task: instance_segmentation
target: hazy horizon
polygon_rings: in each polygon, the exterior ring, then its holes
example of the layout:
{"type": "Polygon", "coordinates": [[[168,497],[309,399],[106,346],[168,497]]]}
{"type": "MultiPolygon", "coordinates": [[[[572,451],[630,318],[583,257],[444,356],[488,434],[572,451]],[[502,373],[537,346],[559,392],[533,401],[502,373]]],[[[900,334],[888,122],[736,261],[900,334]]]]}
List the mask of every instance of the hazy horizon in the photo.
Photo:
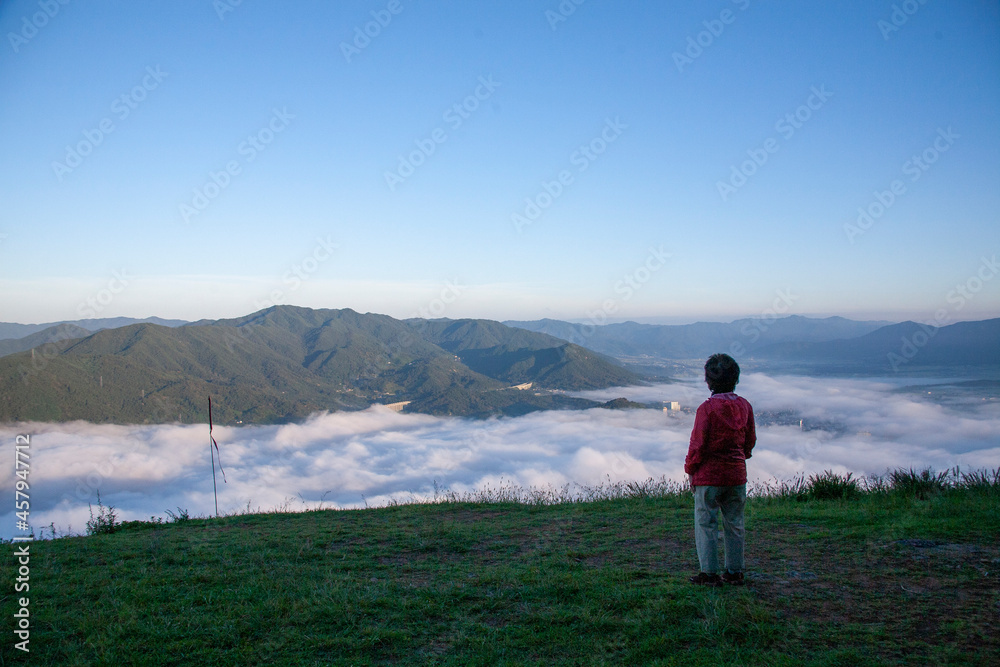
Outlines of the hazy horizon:
{"type": "MultiPolygon", "coordinates": [[[[716,319],[708,319],[691,316],[623,318],[606,318],[606,324],[619,324],[629,322],[644,324],[683,325],[703,322],[718,323],[730,323],[741,319],[754,318],[780,319],[793,316],[792,314],[773,316],[759,314],[738,316],[740,315],[722,316],[716,319]]],[[[122,318],[140,320],[156,318],[164,320],[182,320],[188,323],[204,320],[232,319],[232,316],[218,317],[207,316],[189,319],[174,317],[165,317],[157,314],[141,316],[122,314],[120,315],[110,315],[94,318],[83,318],[75,317],[33,322],[4,321],[4,323],[32,326],[90,320],[101,320],[122,318]]],[[[824,319],[832,317],[841,317],[857,321],[884,321],[890,323],[898,323],[905,320],[892,320],[874,317],[858,319],[837,314],[822,314],[796,313],[795,316],[811,319],[824,319]]],[[[501,322],[518,321],[526,322],[558,318],[527,318],[519,317],[501,318],[484,316],[473,318],[446,317],[446,319],[483,319],[501,322]]],[[[595,324],[590,320],[585,318],[560,320],[573,324],[595,324]]],[[[386,315],[389,314],[363,310],[356,312],[386,315]]],[[[330,307],[331,310],[339,310],[342,308],[330,307]]],[[[248,312],[236,317],[252,314],[248,312]]],[[[278,304],[282,305],[296,305],[294,304],[278,304]]]]}
{"type": "MultiPolygon", "coordinates": [[[[841,318],[861,322],[883,322],[887,324],[901,323],[908,320],[885,316],[879,317],[872,314],[863,314],[855,316],[845,315],[841,313],[767,313],[721,315],[713,318],[680,315],[625,318],[605,317],[600,324],[589,318],[563,319],[553,317],[543,318],[511,317],[493,317],[487,316],[473,317],[441,316],[445,319],[482,319],[503,322],[528,322],[550,319],[576,324],[592,324],[597,326],[630,322],[641,324],[666,325],[685,325],[699,323],[720,323],[725,324],[744,319],[781,319],[794,316],[809,319],[841,318]]],[[[259,311],[250,311],[233,315],[208,315],[192,318],[171,317],[158,314],[143,315],[125,314],[103,314],[94,318],[70,317],[30,322],[6,320],[0,323],[17,324],[28,326],[33,326],[90,320],[109,320],[122,318],[140,320],[156,318],[164,320],[180,320],[189,323],[205,320],[211,321],[245,316],[259,311]]],[[[946,324],[994,319],[1000,316],[1000,312],[987,314],[983,317],[957,319],[946,324]]],[[[398,317],[391,314],[368,310],[351,309],[363,314],[388,315],[397,319],[406,319],[410,317],[420,317],[420,314],[398,317]]],[[[275,304],[318,309],[340,310],[348,307],[329,306],[325,307],[300,306],[296,304],[275,304]]],[[[436,319],[431,313],[426,313],[427,319],[436,319]]]]}
{"type": "MultiPolygon", "coordinates": [[[[624,323],[681,325],[702,322],[728,323],[740,319],[785,317],[795,315],[812,319],[838,317],[858,321],[878,321],[892,323],[911,321],[943,325],[966,321],[978,321],[1000,317],[1000,304],[981,303],[962,309],[947,308],[944,320],[936,316],[943,309],[929,310],[889,308],[861,310],[801,311],[777,298],[753,310],[706,313],[653,313],[644,315],[618,316],[609,313],[598,303],[583,312],[566,308],[560,309],[545,305],[530,311],[513,306],[500,309],[478,308],[463,308],[458,301],[449,301],[444,309],[434,307],[443,302],[441,294],[451,298],[446,282],[441,285],[423,289],[423,301],[411,311],[406,305],[388,303],[387,309],[377,309],[373,304],[349,303],[328,304],[309,302],[266,301],[246,304],[242,310],[237,305],[205,307],[198,306],[153,308],[146,306],[135,306],[131,301],[120,308],[95,308],[87,304],[87,299],[96,301],[104,289],[97,289],[75,309],[66,311],[58,307],[47,311],[48,317],[15,318],[16,308],[0,310],[0,322],[31,325],[88,319],[112,319],[116,318],[182,320],[187,322],[237,318],[276,305],[285,305],[317,309],[351,309],[357,312],[388,315],[399,320],[418,317],[460,319],[486,319],[498,321],[532,321],[549,319],[581,324],[624,323]]],[[[114,306],[125,300],[116,294],[114,306]]],[[[408,289],[418,289],[411,284],[408,289]]]]}

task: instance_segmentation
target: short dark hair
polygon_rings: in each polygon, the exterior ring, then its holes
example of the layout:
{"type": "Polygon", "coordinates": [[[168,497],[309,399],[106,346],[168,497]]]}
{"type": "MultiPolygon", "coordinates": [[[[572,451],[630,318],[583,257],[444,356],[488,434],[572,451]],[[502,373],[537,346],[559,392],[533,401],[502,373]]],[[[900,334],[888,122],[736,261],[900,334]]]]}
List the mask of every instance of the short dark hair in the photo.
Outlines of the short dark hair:
{"type": "Polygon", "coordinates": [[[740,369],[736,361],[729,354],[717,353],[709,357],[705,364],[705,379],[713,394],[733,392],[739,380],[740,369]]]}

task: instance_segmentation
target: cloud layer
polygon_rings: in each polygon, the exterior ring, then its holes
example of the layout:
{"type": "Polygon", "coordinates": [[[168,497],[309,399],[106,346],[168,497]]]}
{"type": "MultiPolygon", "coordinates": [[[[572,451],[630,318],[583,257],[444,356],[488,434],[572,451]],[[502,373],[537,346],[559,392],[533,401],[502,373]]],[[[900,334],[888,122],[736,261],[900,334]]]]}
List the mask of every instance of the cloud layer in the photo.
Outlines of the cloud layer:
{"type": "MultiPolygon", "coordinates": [[[[683,480],[683,462],[694,414],[670,416],[656,410],[539,412],[520,417],[482,421],[398,414],[376,406],[363,412],[319,414],[298,425],[215,428],[227,481],[218,478],[220,513],[261,508],[357,507],[432,496],[436,487],[464,493],[504,483],[541,487],[660,477],[683,480]]],[[[787,410],[824,428],[801,431],[798,426],[760,426],[754,457],[747,463],[752,482],[830,470],[860,474],[881,473],[893,467],[979,468],[1000,466],[1000,402],[973,396],[944,405],[925,394],[894,392],[900,382],[749,375],[741,383],[738,392],[750,399],[759,414],[787,410]]],[[[36,531],[53,523],[59,532],[82,533],[99,490],[103,504],[117,507],[123,520],[147,519],[181,507],[196,516],[215,512],[206,426],[113,426],[77,422],[65,424],[27,424],[1,427],[3,477],[0,495],[14,499],[14,440],[19,433],[29,433],[31,522],[36,531]]],[[[640,402],[675,400],[692,410],[708,395],[703,384],[694,381],[675,384],[624,388],[587,393],[594,398],[626,397],[640,402]]],[[[0,536],[17,535],[12,501],[0,519],[0,536]]]]}

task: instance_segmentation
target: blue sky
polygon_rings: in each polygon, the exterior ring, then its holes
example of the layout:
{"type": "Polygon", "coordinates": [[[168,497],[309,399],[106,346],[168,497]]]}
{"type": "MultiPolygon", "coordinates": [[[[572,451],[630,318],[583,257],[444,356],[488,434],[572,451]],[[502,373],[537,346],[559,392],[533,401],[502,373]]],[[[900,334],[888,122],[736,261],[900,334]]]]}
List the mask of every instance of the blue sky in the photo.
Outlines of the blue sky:
{"type": "Polygon", "coordinates": [[[37,322],[96,316],[211,318],[241,315],[275,303],[409,315],[530,319],[681,321],[729,319],[768,311],[943,323],[1000,316],[1000,282],[993,259],[1000,249],[1000,5],[996,2],[614,2],[599,0],[472,2],[246,2],[199,0],[137,2],[14,1],[0,3],[0,321],[37,322]]]}

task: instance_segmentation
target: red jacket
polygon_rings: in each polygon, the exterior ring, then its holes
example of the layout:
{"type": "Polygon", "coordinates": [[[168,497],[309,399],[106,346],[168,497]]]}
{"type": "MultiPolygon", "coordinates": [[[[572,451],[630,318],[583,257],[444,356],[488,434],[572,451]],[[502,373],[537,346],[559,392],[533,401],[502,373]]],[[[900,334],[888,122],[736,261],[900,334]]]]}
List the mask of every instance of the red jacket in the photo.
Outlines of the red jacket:
{"type": "Polygon", "coordinates": [[[747,477],[745,459],[750,458],[756,439],[753,411],[748,401],[734,393],[722,393],[711,396],[698,407],[684,469],[686,473],[692,476],[691,482],[693,486],[738,486],[746,483],[747,477]]]}

